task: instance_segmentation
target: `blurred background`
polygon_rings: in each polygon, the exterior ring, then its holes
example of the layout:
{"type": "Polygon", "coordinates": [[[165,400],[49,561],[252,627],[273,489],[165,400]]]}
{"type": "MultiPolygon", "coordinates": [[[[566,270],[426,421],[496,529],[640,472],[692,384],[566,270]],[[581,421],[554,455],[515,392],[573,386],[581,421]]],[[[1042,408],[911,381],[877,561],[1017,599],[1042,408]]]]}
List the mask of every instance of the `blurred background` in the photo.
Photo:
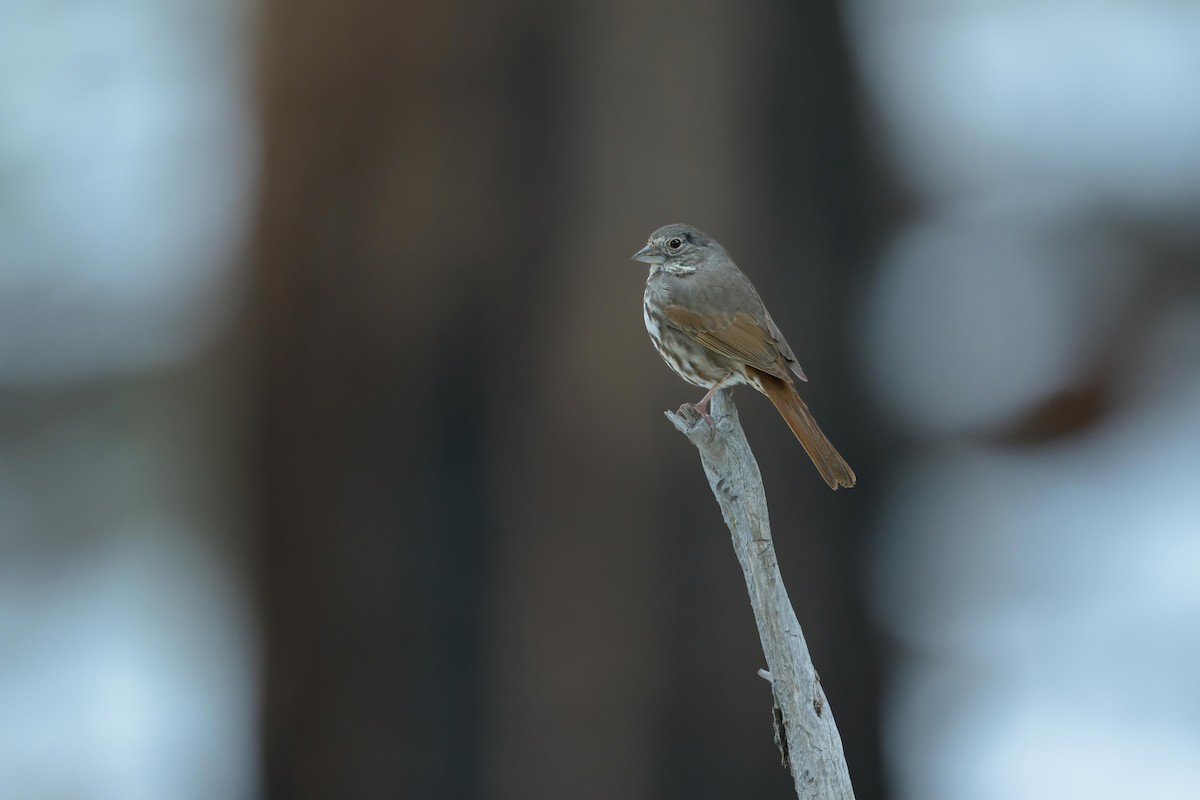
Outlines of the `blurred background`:
{"type": "Polygon", "coordinates": [[[660,414],[699,395],[668,371],[648,344],[640,313],[645,267],[628,259],[658,225],[684,220],[715,234],[755,281],[810,377],[804,396],[860,478],[855,490],[830,493],[767,401],[742,390],[739,409],[764,473],[781,566],[841,731],[859,799],[1193,798],[1200,774],[1200,3],[1193,0],[793,2],[410,3],[375,0],[126,0],[112,4],[0,3],[0,797],[141,800],[288,798],[704,798],[793,796],[771,738],[771,700],[743,581],[693,449],[660,414]]]}

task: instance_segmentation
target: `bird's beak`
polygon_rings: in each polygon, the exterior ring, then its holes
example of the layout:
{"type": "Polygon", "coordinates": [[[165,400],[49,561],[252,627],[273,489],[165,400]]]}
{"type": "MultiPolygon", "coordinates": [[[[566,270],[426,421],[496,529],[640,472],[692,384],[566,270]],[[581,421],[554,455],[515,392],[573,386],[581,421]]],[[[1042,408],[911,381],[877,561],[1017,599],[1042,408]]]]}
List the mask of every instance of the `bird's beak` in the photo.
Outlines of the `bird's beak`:
{"type": "Polygon", "coordinates": [[[639,261],[650,264],[662,264],[667,259],[657,249],[655,245],[648,242],[645,246],[632,256],[632,260],[639,261]]]}

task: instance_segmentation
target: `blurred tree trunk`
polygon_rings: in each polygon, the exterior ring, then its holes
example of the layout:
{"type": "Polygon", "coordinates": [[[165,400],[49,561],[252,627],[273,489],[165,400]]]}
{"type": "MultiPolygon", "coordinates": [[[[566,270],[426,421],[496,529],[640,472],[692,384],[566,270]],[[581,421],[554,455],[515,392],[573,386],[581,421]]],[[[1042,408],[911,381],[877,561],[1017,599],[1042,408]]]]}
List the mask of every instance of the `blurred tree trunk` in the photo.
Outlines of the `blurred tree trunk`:
{"type": "MultiPolygon", "coordinates": [[[[265,726],[267,796],[594,798],[757,796],[790,790],[770,739],[770,691],[754,673],[761,661],[738,573],[700,469],[659,411],[697,397],[662,365],[647,343],[639,314],[644,272],[627,258],[658,224],[686,219],[746,245],[740,259],[756,277],[772,274],[772,243],[755,237],[772,227],[771,163],[760,160],[766,116],[761,86],[787,42],[759,49],[755,37],[779,22],[772,7],[712,1],[692,10],[704,25],[682,25],[678,9],[624,1],[570,7],[531,1],[468,8],[451,4],[271,0],[265,5],[261,68],[264,153],[253,330],[257,351],[261,547],[259,573],[266,639],[265,726]]],[[[853,595],[848,586],[796,607],[814,636],[813,648],[850,752],[857,724],[874,722],[834,693],[843,664],[821,659],[821,630],[842,629],[826,598],[853,595]]],[[[802,555],[834,521],[812,513],[776,525],[802,555]]],[[[762,466],[794,484],[811,476],[801,451],[766,449],[762,466]]],[[[874,752],[849,755],[856,787],[875,766],[874,752]]],[[[863,658],[863,641],[829,648],[840,657],[863,658]]],[[[816,571],[848,553],[844,547],[814,557],[816,571]]],[[[790,440],[777,421],[759,427],[790,440]]],[[[823,342],[804,347],[819,359],[823,342]]]]}
{"type": "Polygon", "coordinates": [[[260,572],[267,643],[265,725],[267,795],[290,797],[451,797],[477,794],[482,675],[485,667],[482,606],[495,527],[486,481],[485,431],[491,423],[483,393],[489,375],[487,331],[498,315],[484,301],[509,296],[492,269],[493,255],[514,249],[513,218],[530,205],[528,183],[512,182],[514,135],[498,135],[511,120],[501,106],[515,76],[491,69],[510,34],[477,13],[465,22],[453,4],[311,1],[266,3],[262,55],[264,174],[257,246],[259,273],[253,323],[258,344],[262,546],[260,572]]]}

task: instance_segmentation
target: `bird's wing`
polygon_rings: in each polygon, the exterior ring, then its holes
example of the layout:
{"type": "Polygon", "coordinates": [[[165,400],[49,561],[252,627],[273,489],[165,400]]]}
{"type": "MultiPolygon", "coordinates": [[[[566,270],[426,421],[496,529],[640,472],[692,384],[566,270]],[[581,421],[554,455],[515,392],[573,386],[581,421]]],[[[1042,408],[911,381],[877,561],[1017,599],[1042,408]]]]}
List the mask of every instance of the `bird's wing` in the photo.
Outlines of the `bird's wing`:
{"type": "Polygon", "coordinates": [[[733,312],[701,313],[676,304],[664,306],[663,315],[671,325],[691,335],[698,341],[715,352],[728,358],[745,363],[757,369],[789,382],[791,378],[788,372],[789,362],[796,363],[782,352],[780,346],[782,337],[772,322],[765,326],[750,314],[740,310],[733,312]]]}
{"type": "Polygon", "coordinates": [[[780,352],[787,363],[787,367],[801,380],[807,382],[807,377],[800,366],[791,348],[784,338],[782,333],[774,322],[770,315],[764,308],[764,312],[766,324],[766,328],[769,334],[775,338],[780,352]]]}

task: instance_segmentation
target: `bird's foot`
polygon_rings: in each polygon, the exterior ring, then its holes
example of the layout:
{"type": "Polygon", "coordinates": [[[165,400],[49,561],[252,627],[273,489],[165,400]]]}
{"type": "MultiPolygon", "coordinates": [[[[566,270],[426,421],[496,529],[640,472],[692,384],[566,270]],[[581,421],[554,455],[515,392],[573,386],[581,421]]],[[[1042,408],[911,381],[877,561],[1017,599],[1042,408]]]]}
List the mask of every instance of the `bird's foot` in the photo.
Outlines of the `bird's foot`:
{"type": "Polygon", "coordinates": [[[681,414],[688,410],[698,415],[711,426],[715,427],[716,423],[714,419],[707,411],[707,402],[704,402],[695,404],[685,403],[679,407],[676,413],[681,414]]]}
{"type": "Polygon", "coordinates": [[[712,416],[708,412],[708,406],[710,401],[720,387],[728,378],[715,383],[698,403],[691,406],[704,420],[715,427],[715,422],[712,416]]]}

